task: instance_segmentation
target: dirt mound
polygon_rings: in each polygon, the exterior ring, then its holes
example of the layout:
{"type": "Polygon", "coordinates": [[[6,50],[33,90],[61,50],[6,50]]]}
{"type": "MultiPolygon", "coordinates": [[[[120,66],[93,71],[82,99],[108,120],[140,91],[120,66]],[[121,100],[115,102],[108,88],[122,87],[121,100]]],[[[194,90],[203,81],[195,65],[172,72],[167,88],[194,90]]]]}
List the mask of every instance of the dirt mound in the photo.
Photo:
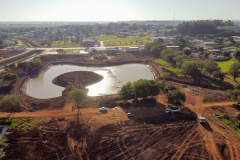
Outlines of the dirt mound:
{"type": "Polygon", "coordinates": [[[64,93],[63,95],[67,94],[70,91],[74,89],[83,88],[84,90],[85,86],[87,86],[96,83],[102,80],[103,78],[104,77],[100,75],[93,72],[83,71],[77,71],[75,72],[71,72],[63,74],[53,79],[53,83],[60,86],[65,87],[64,93]]]}

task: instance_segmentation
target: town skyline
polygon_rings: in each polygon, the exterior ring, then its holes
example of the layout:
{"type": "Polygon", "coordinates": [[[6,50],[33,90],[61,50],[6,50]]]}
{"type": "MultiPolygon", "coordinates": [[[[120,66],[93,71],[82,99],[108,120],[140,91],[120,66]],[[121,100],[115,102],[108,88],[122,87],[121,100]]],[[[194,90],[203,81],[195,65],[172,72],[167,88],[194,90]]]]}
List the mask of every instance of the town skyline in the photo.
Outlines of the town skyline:
{"type": "Polygon", "coordinates": [[[130,2],[126,0],[119,1],[101,0],[103,1],[89,0],[90,1],[82,0],[70,0],[67,2],[62,0],[58,1],[54,0],[50,1],[50,2],[46,0],[38,1],[23,0],[23,1],[10,0],[1,2],[0,11],[1,16],[0,21],[78,21],[84,22],[87,21],[125,21],[129,21],[162,20],[204,20],[208,19],[239,20],[240,11],[239,11],[237,6],[240,6],[240,1],[235,0],[223,1],[212,0],[212,1],[203,0],[200,2],[185,0],[180,1],[172,0],[167,2],[162,0],[158,1],[154,0],[147,1],[143,0],[138,1],[134,0],[130,2]]]}

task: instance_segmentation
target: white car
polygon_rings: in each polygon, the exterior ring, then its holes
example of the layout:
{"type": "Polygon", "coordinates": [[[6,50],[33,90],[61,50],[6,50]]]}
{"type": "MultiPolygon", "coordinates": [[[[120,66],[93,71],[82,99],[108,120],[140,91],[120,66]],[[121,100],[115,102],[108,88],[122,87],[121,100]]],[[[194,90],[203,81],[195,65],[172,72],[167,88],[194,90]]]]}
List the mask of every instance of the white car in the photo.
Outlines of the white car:
{"type": "Polygon", "coordinates": [[[99,111],[107,111],[107,108],[106,107],[103,107],[99,108],[99,111]]]}
{"type": "Polygon", "coordinates": [[[127,116],[130,117],[134,117],[135,116],[134,113],[127,113],[127,116]]]}

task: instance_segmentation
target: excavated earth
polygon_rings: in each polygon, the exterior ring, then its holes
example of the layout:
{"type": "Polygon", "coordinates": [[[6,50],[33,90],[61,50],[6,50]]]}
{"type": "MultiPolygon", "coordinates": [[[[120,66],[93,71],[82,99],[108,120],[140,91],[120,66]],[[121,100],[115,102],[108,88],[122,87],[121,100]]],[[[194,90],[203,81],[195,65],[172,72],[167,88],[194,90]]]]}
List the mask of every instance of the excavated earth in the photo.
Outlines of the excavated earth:
{"type": "MultiPolygon", "coordinates": [[[[166,97],[159,95],[156,98],[157,101],[142,101],[138,103],[114,108],[108,108],[108,112],[102,113],[96,108],[102,106],[113,107],[117,106],[116,101],[120,99],[118,95],[105,96],[93,98],[90,104],[84,106],[84,109],[80,109],[80,116],[77,110],[73,111],[71,105],[65,103],[66,94],[73,88],[84,88],[88,79],[97,79],[93,83],[100,81],[102,77],[93,73],[77,72],[66,73],[55,78],[52,83],[65,87],[64,96],[43,100],[30,97],[25,92],[25,85],[29,79],[35,77],[50,66],[58,64],[69,64],[87,66],[110,66],[131,63],[141,63],[150,64],[157,80],[162,81],[161,75],[167,70],[162,66],[154,63],[154,58],[147,54],[136,54],[126,53],[107,61],[89,60],[91,56],[67,55],[56,55],[42,56],[43,64],[43,69],[35,72],[27,73],[22,72],[17,69],[12,71],[18,73],[20,77],[18,81],[9,85],[4,82],[6,88],[0,88],[0,91],[3,95],[9,93],[18,95],[20,102],[20,107],[19,111],[25,111],[14,114],[15,118],[21,118],[28,117],[34,119],[40,119],[42,122],[29,131],[8,130],[12,132],[6,136],[9,144],[4,150],[6,156],[1,159],[10,160],[27,159],[32,160],[37,159],[55,160],[70,159],[68,160],[90,159],[177,159],[239,159],[239,140],[233,138],[218,128],[208,121],[205,125],[201,125],[197,120],[195,111],[203,110],[203,96],[208,89],[204,88],[199,89],[199,84],[194,80],[190,78],[178,78],[174,75],[170,75],[168,83],[186,93],[188,107],[183,107],[180,113],[176,114],[165,114],[166,102],[166,97]],[[32,106],[38,106],[37,112],[27,112],[32,106]],[[181,87],[182,82],[192,86],[186,89],[181,87]],[[131,118],[127,117],[128,112],[134,113],[135,117],[131,118]]],[[[0,117],[7,116],[1,112],[0,117]]]]}

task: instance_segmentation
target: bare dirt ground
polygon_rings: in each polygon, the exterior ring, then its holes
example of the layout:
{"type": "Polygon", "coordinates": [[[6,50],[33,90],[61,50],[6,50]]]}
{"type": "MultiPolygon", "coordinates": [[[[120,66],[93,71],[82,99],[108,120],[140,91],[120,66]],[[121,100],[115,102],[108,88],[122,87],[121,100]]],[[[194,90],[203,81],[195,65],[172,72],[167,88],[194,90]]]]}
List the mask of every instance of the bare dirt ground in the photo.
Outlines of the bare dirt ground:
{"type": "MultiPolygon", "coordinates": [[[[240,144],[238,139],[234,136],[229,128],[218,124],[213,124],[210,120],[210,116],[217,111],[227,113],[235,112],[235,110],[227,107],[233,103],[231,102],[204,104],[204,95],[206,92],[217,93],[222,91],[200,88],[192,82],[185,81],[186,83],[191,84],[187,89],[181,88],[181,84],[184,82],[182,78],[181,80],[168,81],[169,84],[179,89],[185,93],[187,97],[187,101],[184,107],[179,114],[166,114],[164,111],[166,107],[166,95],[161,94],[156,97],[157,103],[142,103],[134,107],[129,106],[121,108],[108,108],[107,113],[100,113],[97,107],[103,104],[106,106],[114,105],[114,103],[119,97],[115,95],[95,98],[95,107],[81,109],[81,115],[77,116],[77,111],[72,111],[72,104],[67,104],[62,107],[44,107],[43,104],[41,110],[34,112],[30,112],[26,111],[14,114],[14,118],[20,118],[29,117],[35,119],[40,119],[43,121],[32,130],[24,132],[14,131],[7,136],[10,144],[5,150],[7,156],[3,159],[108,159],[217,159],[239,159],[240,144]],[[205,125],[201,125],[196,118],[196,114],[201,113],[206,114],[207,122],[205,125]],[[135,118],[128,118],[126,114],[127,112],[135,113],[135,118]]],[[[83,56],[70,55],[68,60],[65,56],[53,57],[55,56],[44,57],[46,64],[61,64],[63,59],[70,64],[105,66],[116,64],[133,63],[153,63],[154,58],[145,54],[137,56],[133,54],[124,54],[112,60],[103,62],[93,61],[90,65],[88,58],[83,56]]],[[[164,67],[154,63],[153,68],[158,78],[161,82],[161,75],[164,71],[164,67]]],[[[1,112],[0,117],[5,117],[9,114],[1,112]]],[[[15,92],[20,94],[23,92],[15,90],[15,92]]],[[[14,86],[21,86],[21,83],[14,86]]],[[[56,104],[59,99],[55,99],[56,104]]],[[[55,101],[49,101],[50,104],[55,101]]]]}

